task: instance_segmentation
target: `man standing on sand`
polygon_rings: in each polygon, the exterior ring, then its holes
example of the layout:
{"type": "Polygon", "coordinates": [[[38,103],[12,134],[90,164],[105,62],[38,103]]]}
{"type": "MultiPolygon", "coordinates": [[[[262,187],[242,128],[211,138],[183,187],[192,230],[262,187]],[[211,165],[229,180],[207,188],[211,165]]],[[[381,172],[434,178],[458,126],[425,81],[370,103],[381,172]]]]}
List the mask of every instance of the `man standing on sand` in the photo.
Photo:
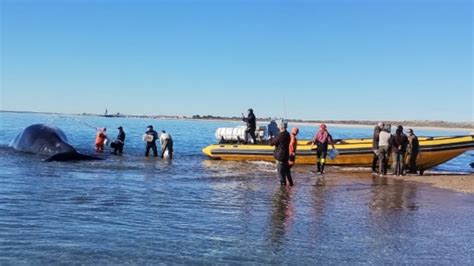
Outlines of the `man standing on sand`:
{"type": "Polygon", "coordinates": [[[372,172],[376,173],[377,163],[379,158],[378,154],[379,150],[379,136],[380,132],[384,129],[384,124],[383,122],[379,122],[374,129],[373,136],[373,147],[372,147],[374,155],[373,157],[372,166],[372,172]]]}
{"type": "Polygon", "coordinates": [[[417,167],[416,163],[417,157],[419,153],[419,142],[417,137],[414,133],[413,129],[408,129],[408,141],[407,154],[407,158],[409,173],[416,174],[417,172],[417,167]]]}
{"type": "Polygon", "coordinates": [[[403,128],[400,124],[397,128],[396,133],[392,138],[391,141],[392,165],[392,169],[394,174],[398,176],[399,175],[404,175],[405,165],[404,167],[405,161],[405,157],[408,141],[407,137],[403,132],[403,128]]]}
{"type": "Polygon", "coordinates": [[[388,162],[388,160],[390,152],[390,145],[391,135],[389,132],[388,128],[384,127],[380,132],[378,138],[378,158],[379,168],[378,166],[379,175],[383,176],[387,174],[388,162]]]}

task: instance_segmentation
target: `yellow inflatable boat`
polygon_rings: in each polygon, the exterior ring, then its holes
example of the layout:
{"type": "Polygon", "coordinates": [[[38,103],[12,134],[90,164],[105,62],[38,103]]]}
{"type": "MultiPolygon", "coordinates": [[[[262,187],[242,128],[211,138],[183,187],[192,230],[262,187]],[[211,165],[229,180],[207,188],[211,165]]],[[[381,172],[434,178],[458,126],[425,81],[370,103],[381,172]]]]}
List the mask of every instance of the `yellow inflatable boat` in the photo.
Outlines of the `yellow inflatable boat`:
{"type": "MultiPolygon", "coordinates": [[[[468,150],[474,149],[474,135],[467,135],[465,136],[439,137],[419,137],[421,151],[417,159],[417,165],[420,170],[425,170],[443,163],[452,159],[468,150]]],[[[274,147],[267,144],[246,145],[240,144],[213,144],[203,149],[202,152],[213,159],[244,161],[274,161],[273,155],[274,147]]],[[[373,157],[372,144],[372,139],[344,139],[342,140],[335,140],[336,144],[335,147],[339,151],[339,155],[332,160],[328,158],[326,164],[334,166],[371,167],[373,157]]],[[[296,164],[316,164],[316,146],[308,144],[309,140],[298,140],[296,164]]]]}

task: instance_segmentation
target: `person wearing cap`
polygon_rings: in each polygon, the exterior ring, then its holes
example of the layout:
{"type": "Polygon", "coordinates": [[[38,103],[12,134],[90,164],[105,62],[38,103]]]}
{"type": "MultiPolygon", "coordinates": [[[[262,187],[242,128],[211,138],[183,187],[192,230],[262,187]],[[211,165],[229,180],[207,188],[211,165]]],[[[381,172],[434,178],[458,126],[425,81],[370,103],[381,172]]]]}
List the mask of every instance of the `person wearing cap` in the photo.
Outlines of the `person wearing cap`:
{"type": "Polygon", "coordinates": [[[122,126],[119,126],[118,129],[119,131],[117,136],[114,142],[109,145],[115,150],[111,153],[117,156],[117,151],[118,153],[118,154],[122,154],[123,152],[124,143],[126,134],[125,133],[122,126]]]}
{"type": "Polygon", "coordinates": [[[416,161],[420,150],[419,147],[419,142],[417,137],[414,133],[413,129],[408,129],[408,136],[407,157],[408,167],[409,173],[417,174],[417,168],[416,161]]]}
{"type": "Polygon", "coordinates": [[[253,141],[253,144],[256,144],[256,137],[255,133],[256,129],[256,118],[253,112],[253,110],[251,107],[248,111],[247,117],[244,117],[243,113],[242,116],[242,120],[247,123],[247,127],[245,131],[245,144],[248,144],[248,135],[250,135],[253,141]]]}
{"type": "Polygon", "coordinates": [[[378,161],[379,159],[379,153],[378,155],[379,149],[379,136],[380,132],[384,129],[384,125],[385,126],[383,122],[379,122],[375,127],[374,129],[373,136],[372,148],[374,154],[372,164],[372,172],[377,172],[376,170],[378,161]]]}
{"type": "Polygon", "coordinates": [[[166,150],[168,153],[169,159],[172,159],[173,155],[173,140],[170,134],[168,133],[164,130],[162,130],[160,136],[161,154],[161,158],[165,158],[164,157],[166,150]]]}
{"type": "Polygon", "coordinates": [[[286,180],[288,180],[289,185],[293,187],[293,181],[291,175],[291,171],[289,165],[289,160],[290,158],[289,153],[290,139],[291,139],[290,135],[287,131],[287,124],[282,119],[278,125],[280,132],[277,136],[270,141],[270,145],[275,147],[274,153],[274,157],[277,163],[277,171],[280,179],[280,183],[283,187],[287,184],[286,180]]]}
{"type": "Polygon", "coordinates": [[[391,145],[390,149],[392,154],[392,166],[393,174],[397,175],[404,175],[405,165],[405,156],[408,143],[408,138],[403,132],[403,126],[399,125],[394,136],[392,136],[391,141],[391,145]]]}
{"type": "Polygon", "coordinates": [[[299,131],[300,130],[296,127],[293,127],[291,131],[290,136],[289,155],[289,166],[290,168],[295,164],[296,158],[297,143],[297,139],[296,136],[298,135],[299,131]]]}
{"type": "Polygon", "coordinates": [[[327,127],[325,124],[321,124],[319,129],[315,135],[311,143],[309,144],[317,145],[317,169],[319,173],[323,174],[324,172],[324,168],[328,151],[328,145],[331,144],[333,149],[335,149],[335,148],[331,134],[328,132],[327,127]]]}
{"type": "Polygon", "coordinates": [[[99,152],[103,152],[106,141],[108,139],[106,133],[106,128],[98,128],[97,130],[95,142],[96,151],[99,152]]]}
{"type": "Polygon", "coordinates": [[[145,156],[148,157],[150,149],[154,150],[153,151],[154,157],[157,157],[158,155],[156,143],[156,141],[158,138],[158,133],[154,130],[152,125],[150,125],[147,127],[147,131],[145,132],[144,139],[146,143],[146,149],[145,156]]]}

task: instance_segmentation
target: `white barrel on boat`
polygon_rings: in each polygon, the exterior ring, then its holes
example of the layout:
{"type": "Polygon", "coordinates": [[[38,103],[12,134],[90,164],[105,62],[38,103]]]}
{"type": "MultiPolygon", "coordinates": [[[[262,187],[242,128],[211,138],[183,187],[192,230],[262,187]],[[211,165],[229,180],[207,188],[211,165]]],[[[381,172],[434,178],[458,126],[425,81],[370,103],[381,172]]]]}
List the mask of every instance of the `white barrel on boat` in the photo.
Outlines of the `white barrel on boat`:
{"type": "Polygon", "coordinates": [[[215,133],[216,139],[219,141],[234,142],[241,141],[245,139],[245,133],[246,127],[244,126],[238,126],[240,127],[230,128],[218,128],[215,133]]]}

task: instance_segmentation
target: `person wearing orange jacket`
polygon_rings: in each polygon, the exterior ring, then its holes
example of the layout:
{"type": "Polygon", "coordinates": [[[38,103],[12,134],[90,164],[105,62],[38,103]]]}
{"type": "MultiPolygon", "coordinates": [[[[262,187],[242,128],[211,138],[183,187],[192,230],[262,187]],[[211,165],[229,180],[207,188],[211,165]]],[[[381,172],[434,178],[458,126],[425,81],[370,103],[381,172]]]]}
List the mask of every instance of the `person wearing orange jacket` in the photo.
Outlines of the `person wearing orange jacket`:
{"type": "Polygon", "coordinates": [[[296,127],[294,127],[291,132],[290,135],[289,157],[289,166],[290,168],[295,164],[296,158],[297,143],[297,139],[296,136],[298,135],[299,131],[300,130],[296,127]]]}
{"type": "Polygon", "coordinates": [[[102,152],[104,151],[105,141],[107,140],[106,129],[107,128],[100,128],[97,130],[95,142],[96,150],[98,152],[102,152]]]}

